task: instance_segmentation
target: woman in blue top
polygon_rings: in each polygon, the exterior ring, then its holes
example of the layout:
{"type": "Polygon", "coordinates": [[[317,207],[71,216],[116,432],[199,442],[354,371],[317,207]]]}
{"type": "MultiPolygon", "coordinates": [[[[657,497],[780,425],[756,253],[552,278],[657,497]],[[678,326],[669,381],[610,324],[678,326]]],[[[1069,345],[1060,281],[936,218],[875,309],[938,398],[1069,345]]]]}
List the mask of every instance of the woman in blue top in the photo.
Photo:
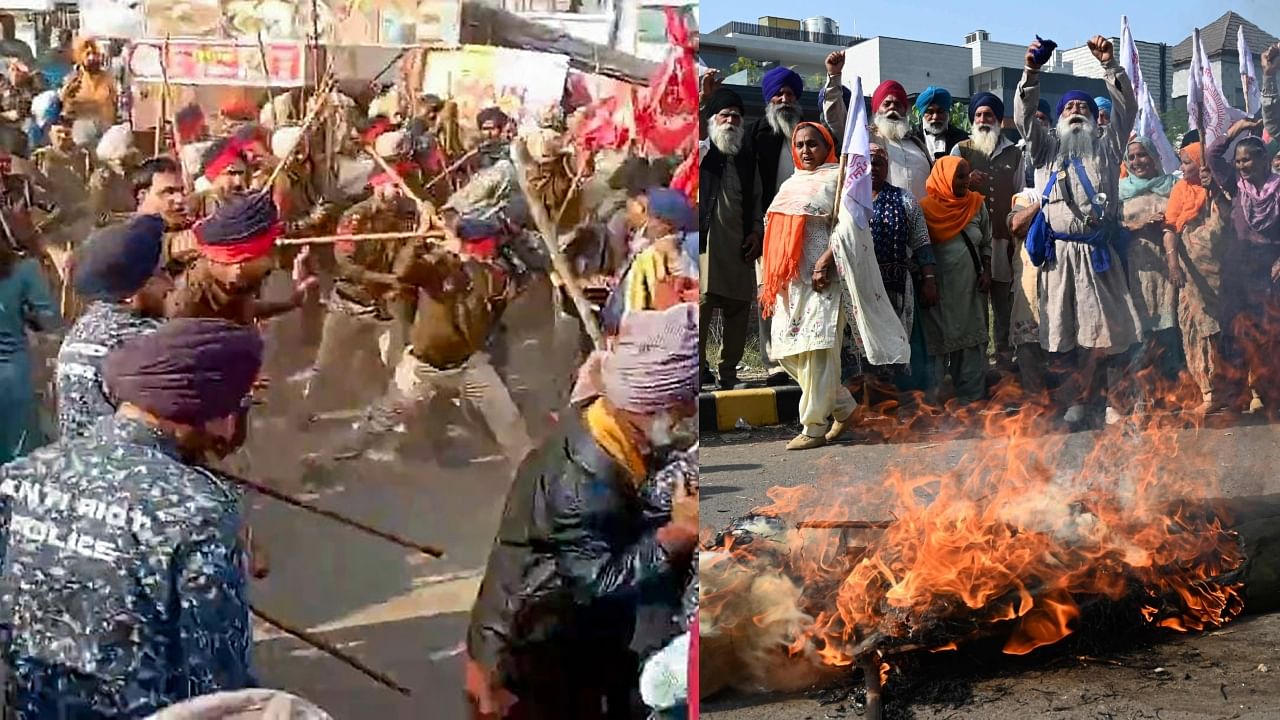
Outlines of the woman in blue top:
{"type": "Polygon", "coordinates": [[[33,384],[32,368],[26,331],[30,328],[39,331],[56,329],[60,320],[38,262],[33,259],[22,258],[6,243],[0,242],[0,463],[6,463],[43,444],[44,439],[38,427],[36,400],[33,384]]]}

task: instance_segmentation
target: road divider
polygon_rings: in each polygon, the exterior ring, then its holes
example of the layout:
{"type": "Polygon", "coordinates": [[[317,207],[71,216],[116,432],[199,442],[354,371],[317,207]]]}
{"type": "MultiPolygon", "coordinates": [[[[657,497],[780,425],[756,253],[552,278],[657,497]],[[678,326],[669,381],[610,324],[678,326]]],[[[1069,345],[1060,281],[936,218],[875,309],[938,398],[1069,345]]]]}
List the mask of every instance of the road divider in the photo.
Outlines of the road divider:
{"type": "Polygon", "coordinates": [[[720,432],[731,431],[744,425],[752,427],[776,425],[797,420],[801,392],[799,386],[787,386],[715,391],[701,393],[699,401],[699,420],[700,430],[706,432],[720,432]]]}

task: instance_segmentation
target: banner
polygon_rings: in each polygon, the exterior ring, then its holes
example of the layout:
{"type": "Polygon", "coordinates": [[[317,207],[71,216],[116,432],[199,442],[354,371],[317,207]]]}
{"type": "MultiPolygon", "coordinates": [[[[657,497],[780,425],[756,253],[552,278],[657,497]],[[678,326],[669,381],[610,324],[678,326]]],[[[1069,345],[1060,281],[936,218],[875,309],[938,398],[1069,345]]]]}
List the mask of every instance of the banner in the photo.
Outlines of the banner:
{"type": "Polygon", "coordinates": [[[511,117],[523,120],[534,119],[541,110],[558,105],[564,93],[568,69],[568,58],[561,55],[487,46],[465,46],[456,50],[430,51],[426,57],[422,92],[457,101],[459,108],[459,117],[471,123],[477,112],[485,107],[496,106],[511,117]]]}
{"type": "Polygon", "coordinates": [[[1253,54],[1244,35],[1244,27],[1242,23],[1238,29],[1238,52],[1240,60],[1240,72],[1245,101],[1245,112],[1250,113],[1259,113],[1261,108],[1261,89],[1258,80],[1253,60],[1253,54]]]}
{"type": "MultiPolygon", "coordinates": [[[[226,42],[202,42],[170,40],[164,69],[171,85],[218,85],[300,87],[305,84],[305,62],[308,52],[303,44],[265,43],[266,69],[263,68],[263,53],[257,44],[226,42]]],[[[164,81],[160,61],[165,41],[147,40],[134,43],[130,59],[130,70],[137,81],[155,83],[164,81]]]]}
{"type": "Polygon", "coordinates": [[[1151,139],[1156,146],[1159,155],[1158,159],[1165,173],[1173,173],[1179,169],[1180,163],[1178,154],[1174,149],[1165,133],[1163,125],[1143,76],[1138,52],[1126,16],[1122,16],[1121,50],[1120,59],[1123,68],[1130,78],[1138,101],[1137,113],[1131,137],[1142,136],[1151,139]]]}
{"type": "Polygon", "coordinates": [[[1187,101],[1187,108],[1190,128],[1197,129],[1206,148],[1218,137],[1225,134],[1234,122],[1245,117],[1244,113],[1231,107],[1219,89],[1197,28],[1194,32],[1187,101]]]}

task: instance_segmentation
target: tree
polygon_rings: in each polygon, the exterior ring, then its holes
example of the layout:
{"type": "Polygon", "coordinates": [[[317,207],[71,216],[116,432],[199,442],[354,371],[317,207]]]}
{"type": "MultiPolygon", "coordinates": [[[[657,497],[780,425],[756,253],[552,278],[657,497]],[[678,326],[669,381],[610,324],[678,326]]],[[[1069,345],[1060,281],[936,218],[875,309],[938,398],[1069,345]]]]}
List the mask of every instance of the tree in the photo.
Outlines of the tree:
{"type": "Polygon", "coordinates": [[[1182,137],[1189,130],[1189,119],[1185,103],[1171,103],[1169,109],[1161,115],[1161,120],[1166,135],[1174,148],[1179,148],[1182,137]]]}
{"type": "MultiPolygon", "coordinates": [[[[968,132],[971,128],[968,116],[968,107],[965,103],[954,102],[950,110],[950,123],[952,127],[968,132]]],[[[911,123],[916,127],[922,127],[922,122],[921,113],[912,105],[910,112],[911,123]]]]}
{"type": "Polygon", "coordinates": [[[747,79],[750,84],[757,84],[761,82],[763,75],[763,68],[761,63],[750,58],[740,56],[730,66],[730,73],[734,74],[745,71],[747,72],[747,79]]]}

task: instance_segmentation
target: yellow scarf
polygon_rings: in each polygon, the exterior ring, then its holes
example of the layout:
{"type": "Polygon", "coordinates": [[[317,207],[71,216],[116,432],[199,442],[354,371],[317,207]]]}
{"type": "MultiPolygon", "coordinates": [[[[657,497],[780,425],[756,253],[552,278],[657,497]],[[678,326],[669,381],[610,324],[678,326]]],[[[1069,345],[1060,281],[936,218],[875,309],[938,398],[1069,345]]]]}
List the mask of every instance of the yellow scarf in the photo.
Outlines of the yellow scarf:
{"type": "Polygon", "coordinates": [[[646,469],[642,453],[614,415],[607,406],[603,398],[594,401],[584,413],[584,420],[593,437],[611,457],[630,472],[634,482],[638,483],[646,477],[646,469]]]}

